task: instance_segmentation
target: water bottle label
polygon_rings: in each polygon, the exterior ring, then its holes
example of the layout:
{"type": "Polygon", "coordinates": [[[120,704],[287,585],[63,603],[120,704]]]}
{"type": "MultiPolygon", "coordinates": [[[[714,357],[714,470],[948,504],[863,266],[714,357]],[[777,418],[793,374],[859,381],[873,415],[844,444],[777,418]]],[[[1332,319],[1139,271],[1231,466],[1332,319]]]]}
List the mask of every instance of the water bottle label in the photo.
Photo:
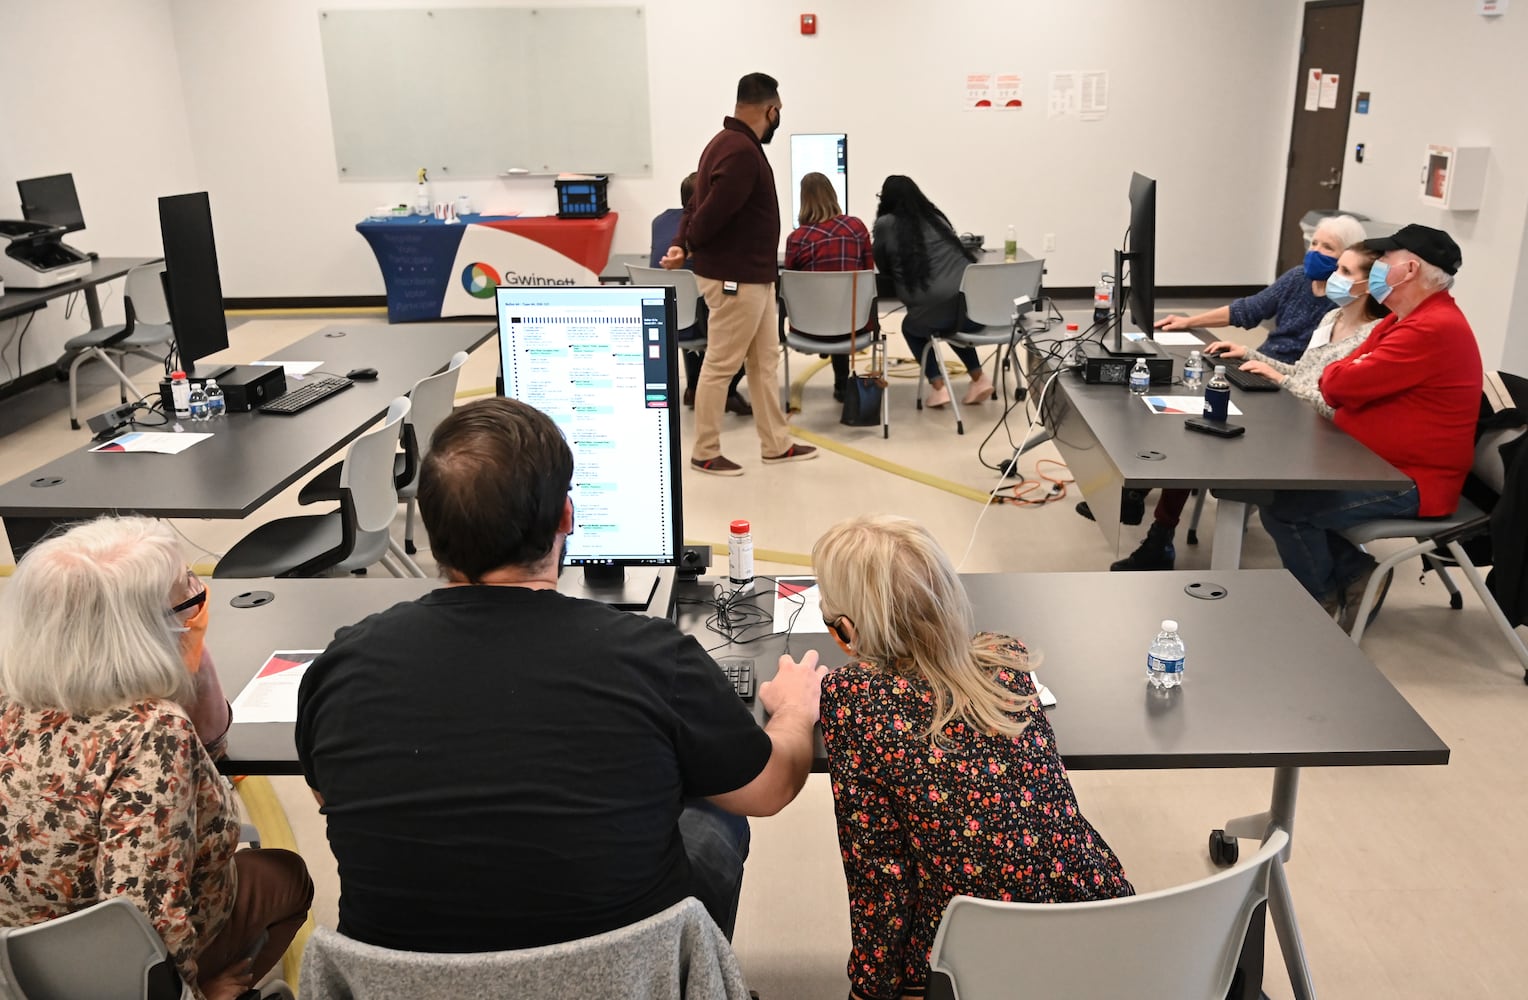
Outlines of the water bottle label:
{"type": "Polygon", "coordinates": [[[1167,659],[1148,654],[1148,669],[1155,673],[1182,673],[1184,669],[1184,658],[1167,659]]]}

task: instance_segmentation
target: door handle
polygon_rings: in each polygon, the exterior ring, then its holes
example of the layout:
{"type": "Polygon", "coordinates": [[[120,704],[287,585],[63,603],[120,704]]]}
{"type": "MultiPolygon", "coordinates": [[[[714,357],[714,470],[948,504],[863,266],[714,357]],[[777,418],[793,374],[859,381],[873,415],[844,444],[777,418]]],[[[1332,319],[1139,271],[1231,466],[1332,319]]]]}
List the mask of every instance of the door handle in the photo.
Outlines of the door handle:
{"type": "Polygon", "coordinates": [[[1340,184],[1342,175],[1338,168],[1334,167],[1330,169],[1332,175],[1329,179],[1317,182],[1318,186],[1328,189],[1334,188],[1340,184]]]}

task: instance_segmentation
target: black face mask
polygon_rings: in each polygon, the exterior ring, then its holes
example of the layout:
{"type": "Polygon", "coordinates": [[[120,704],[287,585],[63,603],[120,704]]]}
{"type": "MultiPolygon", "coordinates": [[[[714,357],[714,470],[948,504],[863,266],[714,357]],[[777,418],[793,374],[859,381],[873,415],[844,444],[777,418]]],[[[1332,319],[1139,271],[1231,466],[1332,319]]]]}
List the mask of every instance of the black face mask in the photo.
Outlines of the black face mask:
{"type": "Polygon", "coordinates": [[[775,109],[775,117],[774,121],[768,124],[765,132],[760,139],[761,144],[769,144],[780,126],[781,119],[779,109],[775,109]]]}

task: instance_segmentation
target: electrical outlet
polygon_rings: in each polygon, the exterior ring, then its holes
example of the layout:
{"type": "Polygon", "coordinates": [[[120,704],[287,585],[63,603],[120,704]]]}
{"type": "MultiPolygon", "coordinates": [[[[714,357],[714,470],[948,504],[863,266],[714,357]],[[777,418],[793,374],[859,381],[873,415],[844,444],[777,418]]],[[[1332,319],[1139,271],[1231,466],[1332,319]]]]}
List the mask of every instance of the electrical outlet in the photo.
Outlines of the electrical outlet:
{"type": "Polygon", "coordinates": [[[1045,233],[1043,239],[1043,252],[1051,253],[1056,251],[1056,239],[1054,233],[1045,233]]]}

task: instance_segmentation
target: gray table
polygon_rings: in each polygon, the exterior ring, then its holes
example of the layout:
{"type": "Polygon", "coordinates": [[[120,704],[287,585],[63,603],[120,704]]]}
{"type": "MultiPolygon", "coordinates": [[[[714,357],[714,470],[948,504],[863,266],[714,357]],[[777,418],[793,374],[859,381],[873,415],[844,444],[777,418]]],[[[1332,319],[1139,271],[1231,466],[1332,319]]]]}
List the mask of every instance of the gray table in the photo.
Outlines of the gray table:
{"type": "MultiPolygon", "coordinates": [[[[1051,385],[1045,403],[1045,423],[1054,431],[1055,441],[1107,540],[1119,551],[1123,547],[1119,523],[1120,489],[1175,488],[1236,491],[1374,489],[1398,489],[1412,484],[1405,475],[1301,401],[1285,392],[1245,392],[1232,387],[1232,402],[1245,413],[1230,419],[1248,428],[1239,438],[1221,439],[1184,430],[1184,417],[1152,414],[1122,385],[1087,385],[1073,372],[1062,372],[1051,385]]],[[[1223,497],[1218,503],[1212,567],[1220,570],[1238,567],[1247,510],[1244,503],[1223,497]]],[[[1157,347],[1174,356],[1176,379],[1190,347],[1157,347]]],[[[1183,391],[1177,386],[1152,386],[1153,395],[1183,391]]],[[[1059,335],[1053,330],[1040,344],[1059,335]]]]}
{"type": "Polygon", "coordinates": [[[162,517],[243,518],[323,462],[380,418],[393,398],[408,393],[419,379],[443,370],[456,350],[472,351],[492,334],[494,327],[476,321],[392,326],[358,323],[329,326],[270,356],[275,360],[322,361],[322,370],[341,374],[358,367],[375,367],[380,375],[292,416],[248,412],[234,414],[207,426],[215,436],[177,455],[143,454],[91,454],[86,447],[66,454],[0,486],[0,513],[17,558],[56,524],[115,511],[162,517]]]}
{"type": "MultiPolygon", "coordinates": [[[[1064,761],[1072,769],[1274,768],[1269,810],[1228,822],[1225,829],[1239,837],[1262,839],[1274,827],[1293,833],[1300,767],[1316,766],[1442,765],[1451,751],[1357,647],[1281,569],[1137,574],[975,574],[963,576],[980,627],[1018,635],[1045,657],[1039,673],[1060,701],[1049,713],[1064,761]],[[1161,619],[1177,618],[1188,648],[1185,686],[1166,695],[1151,691],[1144,678],[1145,650],[1161,619]],[[1194,583],[1196,593],[1226,592],[1212,601],[1189,595],[1194,583]]],[[[209,581],[213,599],[208,644],[230,697],[240,691],[272,651],[325,647],[336,628],[428,591],[437,584],[424,580],[289,580],[209,581]],[[261,590],[275,599],[258,607],[232,607],[233,597],[261,590]]],[[[715,593],[713,584],[676,587],[679,624],[716,656],[753,657],[758,683],[773,677],[780,653],[816,649],[828,664],[843,663],[844,656],[825,632],[805,632],[732,646],[705,629],[706,607],[697,603],[715,593]]],[[[291,724],[241,724],[235,720],[223,769],[231,773],[299,774],[291,724]]],[[[1297,997],[1313,996],[1286,878],[1280,865],[1270,890],[1270,907],[1297,997]]],[[[819,741],[814,766],[823,771],[827,763],[819,741]]],[[[768,612],[773,598],[766,593],[757,603],[768,612]]]]}
{"type": "Polygon", "coordinates": [[[82,278],[41,289],[28,289],[10,288],[0,299],[0,321],[42,308],[48,301],[78,292],[83,292],[91,329],[104,327],[96,286],[126,275],[134,267],[155,261],[161,258],[102,258],[93,261],[91,270],[82,278]]]}

